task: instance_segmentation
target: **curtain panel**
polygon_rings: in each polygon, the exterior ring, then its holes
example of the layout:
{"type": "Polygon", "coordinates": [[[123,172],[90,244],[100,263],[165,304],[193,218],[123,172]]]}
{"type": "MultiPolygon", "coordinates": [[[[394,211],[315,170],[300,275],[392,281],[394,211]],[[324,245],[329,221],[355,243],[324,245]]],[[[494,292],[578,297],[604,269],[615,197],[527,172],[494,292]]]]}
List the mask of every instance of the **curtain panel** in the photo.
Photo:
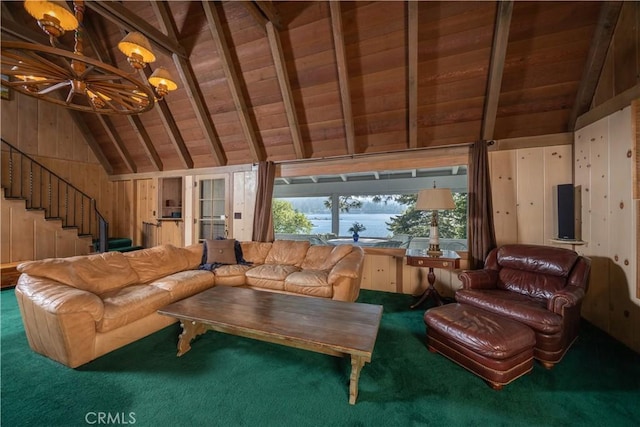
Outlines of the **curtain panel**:
{"type": "Polygon", "coordinates": [[[274,233],[272,213],[272,200],[274,187],[276,167],[275,163],[271,162],[260,162],[258,165],[258,177],[255,210],[252,238],[253,241],[266,242],[270,242],[274,241],[274,233]]]}
{"type": "Polygon", "coordinates": [[[471,149],[469,196],[469,223],[470,245],[470,268],[475,269],[482,268],[486,257],[491,249],[496,248],[496,242],[492,203],[492,196],[490,180],[490,171],[488,158],[487,141],[476,141],[471,149]]]}

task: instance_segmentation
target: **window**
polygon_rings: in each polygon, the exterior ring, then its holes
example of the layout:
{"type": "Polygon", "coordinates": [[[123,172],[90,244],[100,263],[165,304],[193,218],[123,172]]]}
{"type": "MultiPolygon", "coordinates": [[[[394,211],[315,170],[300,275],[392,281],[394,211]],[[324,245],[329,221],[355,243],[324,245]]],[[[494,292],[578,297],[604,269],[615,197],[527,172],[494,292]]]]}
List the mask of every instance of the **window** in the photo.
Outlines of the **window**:
{"type": "Polygon", "coordinates": [[[350,241],[352,237],[350,230],[356,222],[365,228],[359,232],[359,245],[371,246],[427,247],[431,212],[414,210],[417,193],[421,189],[433,186],[451,188],[456,202],[456,210],[439,212],[441,247],[445,249],[467,250],[467,184],[466,165],[453,168],[391,171],[301,177],[282,179],[277,179],[274,191],[274,223],[277,239],[307,239],[317,243],[337,243],[350,241]]]}

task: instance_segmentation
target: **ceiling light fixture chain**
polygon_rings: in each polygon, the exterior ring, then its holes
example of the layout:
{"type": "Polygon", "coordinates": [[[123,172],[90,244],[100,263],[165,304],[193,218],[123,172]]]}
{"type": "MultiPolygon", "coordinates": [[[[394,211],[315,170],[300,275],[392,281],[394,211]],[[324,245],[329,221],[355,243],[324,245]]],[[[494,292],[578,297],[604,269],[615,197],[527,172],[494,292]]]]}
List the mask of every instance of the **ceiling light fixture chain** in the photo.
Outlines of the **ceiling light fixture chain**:
{"type": "Polygon", "coordinates": [[[51,47],[39,44],[16,42],[2,42],[2,73],[11,76],[12,80],[2,80],[2,85],[11,87],[21,93],[72,109],[101,114],[139,114],[150,110],[157,100],[165,96],[171,91],[177,89],[177,85],[164,67],[158,67],[149,78],[149,84],[155,87],[156,97],[152,88],[138,79],[135,72],[156,59],[149,42],[141,33],[130,32],[117,46],[125,54],[134,71],[127,73],[115,67],[84,55],[84,29],[82,23],[86,6],[82,0],[74,0],[74,13],[70,11],[64,2],[27,0],[24,3],[25,10],[37,20],[40,27],[49,37],[51,47]],[[58,47],[57,39],[67,31],[74,31],[74,52],[58,47]]]}

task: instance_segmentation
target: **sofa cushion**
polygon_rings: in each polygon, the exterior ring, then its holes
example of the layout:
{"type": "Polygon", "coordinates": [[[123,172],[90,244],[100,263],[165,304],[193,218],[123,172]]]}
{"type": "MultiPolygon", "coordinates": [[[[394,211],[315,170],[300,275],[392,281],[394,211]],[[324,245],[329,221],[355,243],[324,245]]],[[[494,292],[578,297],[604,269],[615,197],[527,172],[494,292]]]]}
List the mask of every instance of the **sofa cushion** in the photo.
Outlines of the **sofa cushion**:
{"type": "Polygon", "coordinates": [[[204,248],[206,251],[206,257],[205,264],[224,264],[229,265],[237,263],[235,249],[235,239],[223,239],[219,240],[205,239],[204,248]]]}
{"type": "Polygon", "coordinates": [[[290,292],[311,296],[331,298],[333,295],[333,287],[329,285],[327,280],[328,276],[328,270],[302,270],[304,271],[294,272],[287,276],[284,283],[284,290],[290,292]]]}
{"type": "Polygon", "coordinates": [[[136,251],[128,252],[124,254],[132,268],[136,271],[139,277],[139,283],[148,283],[154,280],[182,270],[187,270],[189,262],[185,257],[183,251],[170,244],[166,244],[136,251]]]}
{"type": "Polygon", "coordinates": [[[213,275],[210,271],[202,270],[187,270],[172,274],[154,281],[148,284],[169,292],[171,296],[171,301],[177,301],[205,290],[214,286],[214,279],[213,275]]]}
{"type": "Polygon", "coordinates": [[[100,332],[107,332],[129,324],[146,316],[154,312],[172,301],[170,292],[155,286],[141,285],[134,285],[115,290],[107,293],[103,295],[104,312],[102,319],[97,324],[96,330],[100,332]]]}
{"type": "Polygon", "coordinates": [[[304,260],[300,267],[304,270],[322,270],[324,264],[326,260],[330,255],[333,249],[338,248],[340,246],[318,245],[312,245],[308,249],[304,260]]]}
{"type": "Polygon", "coordinates": [[[196,269],[202,264],[203,252],[204,243],[198,243],[187,246],[183,248],[177,248],[182,252],[185,257],[187,261],[187,269],[190,270],[196,269]]]}
{"type": "Polygon", "coordinates": [[[273,244],[269,242],[260,242],[248,241],[246,242],[241,242],[241,246],[244,258],[248,262],[255,264],[263,264],[273,244]]]}
{"type": "Polygon", "coordinates": [[[467,304],[484,309],[493,313],[505,316],[518,321],[530,327],[537,332],[541,332],[545,334],[554,334],[560,332],[562,328],[562,316],[547,310],[545,299],[534,298],[514,292],[496,289],[492,290],[463,289],[457,291],[455,295],[456,301],[463,304],[467,304]]]}
{"type": "Polygon", "coordinates": [[[536,298],[540,298],[549,299],[557,291],[566,287],[566,279],[559,276],[547,275],[528,271],[524,271],[507,268],[503,268],[499,271],[496,286],[497,288],[507,290],[536,298]]]}
{"type": "Polygon", "coordinates": [[[301,266],[303,270],[309,269],[312,270],[330,270],[343,258],[352,252],[352,245],[339,245],[335,246],[327,245],[311,245],[308,250],[305,258],[301,266]]]}
{"type": "Polygon", "coordinates": [[[264,262],[267,264],[294,265],[299,267],[304,260],[310,245],[309,241],[276,240],[272,244],[272,246],[264,262]]]}
{"type": "Polygon", "coordinates": [[[298,267],[291,265],[269,264],[265,264],[249,269],[246,273],[246,284],[253,286],[277,290],[284,290],[284,279],[290,274],[300,270],[298,267]]]}
{"type": "Polygon", "coordinates": [[[351,245],[339,245],[334,247],[329,256],[325,259],[323,264],[321,267],[322,270],[328,270],[332,269],[335,265],[352,252],[353,246],[351,245]]]}
{"type": "Polygon", "coordinates": [[[17,267],[18,271],[34,276],[42,277],[62,283],[72,287],[94,293],[100,294],[132,284],[139,282],[139,277],[135,270],[131,267],[126,257],[121,252],[107,252],[93,255],[62,258],[54,258],[22,263],[17,267]]]}
{"type": "Polygon", "coordinates": [[[235,264],[237,265],[224,265],[217,268],[213,271],[215,278],[215,285],[237,286],[245,284],[245,273],[250,269],[254,267],[251,265],[235,264]]]}

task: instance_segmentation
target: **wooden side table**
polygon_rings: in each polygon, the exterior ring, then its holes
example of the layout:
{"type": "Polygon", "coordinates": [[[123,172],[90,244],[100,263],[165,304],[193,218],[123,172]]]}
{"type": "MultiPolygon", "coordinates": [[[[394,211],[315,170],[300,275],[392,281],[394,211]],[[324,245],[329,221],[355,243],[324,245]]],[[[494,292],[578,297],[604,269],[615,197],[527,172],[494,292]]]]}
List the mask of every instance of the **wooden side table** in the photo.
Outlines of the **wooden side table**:
{"type": "Polygon", "coordinates": [[[436,256],[428,255],[426,250],[420,249],[410,249],[406,251],[407,265],[418,267],[427,267],[429,270],[427,278],[429,283],[424,292],[419,298],[417,302],[410,306],[412,310],[420,305],[430,297],[434,298],[438,305],[443,305],[441,297],[434,286],[435,280],[434,268],[438,268],[450,270],[459,269],[460,265],[460,256],[454,251],[444,250],[442,256],[436,256]]]}
{"type": "Polygon", "coordinates": [[[17,271],[16,267],[21,263],[27,261],[20,261],[16,262],[6,263],[0,265],[0,289],[2,289],[15,286],[19,277],[21,273],[17,271]]]}

